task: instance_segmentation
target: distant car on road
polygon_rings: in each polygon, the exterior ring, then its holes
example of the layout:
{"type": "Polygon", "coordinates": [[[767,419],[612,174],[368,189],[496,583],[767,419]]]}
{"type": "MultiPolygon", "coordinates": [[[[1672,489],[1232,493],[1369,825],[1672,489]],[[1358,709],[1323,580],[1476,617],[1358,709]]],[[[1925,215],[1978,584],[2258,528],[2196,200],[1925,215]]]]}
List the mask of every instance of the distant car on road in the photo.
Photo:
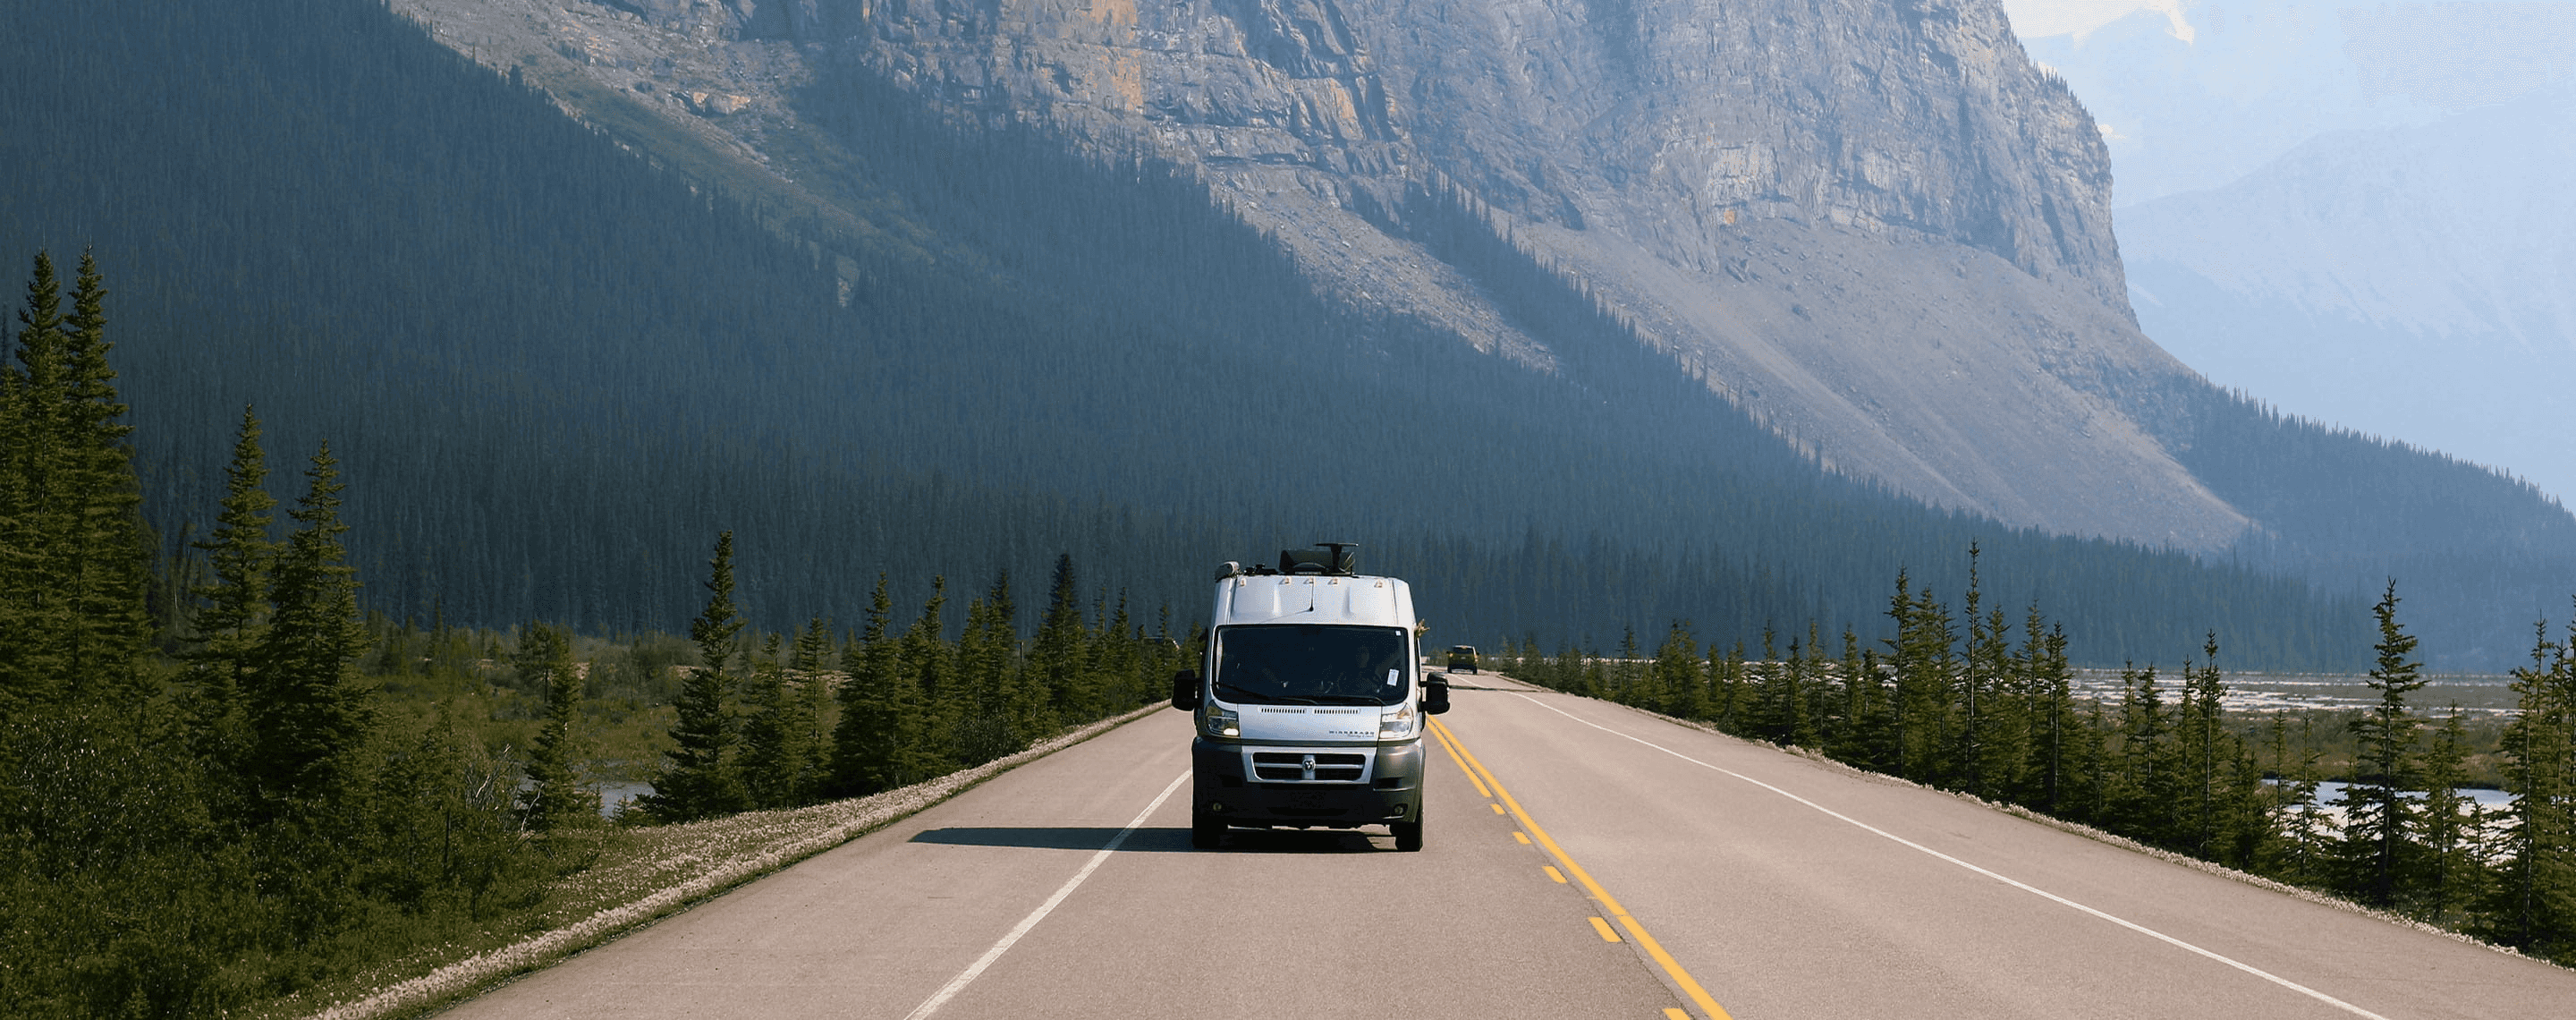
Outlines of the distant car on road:
{"type": "Polygon", "coordinates": [[[1466,645],[1452,646],[1447,653],[1447,669],[1451,671],[1461,671],[1473,674],[1478,672],[1478,653],[1475,647],[1466,645]]]}

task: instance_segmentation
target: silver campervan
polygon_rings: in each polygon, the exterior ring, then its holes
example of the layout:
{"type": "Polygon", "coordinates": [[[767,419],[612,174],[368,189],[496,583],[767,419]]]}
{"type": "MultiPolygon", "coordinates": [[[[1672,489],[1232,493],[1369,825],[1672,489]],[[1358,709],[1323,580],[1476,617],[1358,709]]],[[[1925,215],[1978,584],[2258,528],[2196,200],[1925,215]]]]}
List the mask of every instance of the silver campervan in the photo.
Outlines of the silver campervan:
{"type": "Polygon", "coordinates": [[[1355,544],[1323,543],[1320,549],[1283,551],[1277,568],[1226,563],[1219,572],[1202,668],[1174,676],[1173,707],[1193,711],[1198,731],[1193,743],[1193,846],[1219,848],[1228,828],[1388,826],[1399,851],[1418,851],[1422,845],[1425,716],[1448,710],[1446,678],[1421,673],[1410,589],[1403,580],[1355,573],[1355,544]]]}

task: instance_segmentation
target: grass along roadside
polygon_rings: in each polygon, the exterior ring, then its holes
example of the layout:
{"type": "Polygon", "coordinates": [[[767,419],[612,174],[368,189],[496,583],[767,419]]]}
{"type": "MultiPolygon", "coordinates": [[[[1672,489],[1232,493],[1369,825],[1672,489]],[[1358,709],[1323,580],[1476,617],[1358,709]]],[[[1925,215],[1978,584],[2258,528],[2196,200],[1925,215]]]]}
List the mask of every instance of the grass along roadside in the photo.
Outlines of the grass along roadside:
{"type": "Polygon", "coordinates": [[[339,1000],[311,1014],[318,1020],[366,1020],[417,1015],[482,991],[511,976],[535,970],[926,809],[1013,768],[1084,741],[1169,706],[1156,704],[1067,731],[1018,753],[913,786],[865,797],[785,810],[751,812],[703,822],[603,833],[599,860],[562,883],[536,935],[499,940],[497,945],[454,944],[412,960],[357,986],[329,990],[339,1000]]]}

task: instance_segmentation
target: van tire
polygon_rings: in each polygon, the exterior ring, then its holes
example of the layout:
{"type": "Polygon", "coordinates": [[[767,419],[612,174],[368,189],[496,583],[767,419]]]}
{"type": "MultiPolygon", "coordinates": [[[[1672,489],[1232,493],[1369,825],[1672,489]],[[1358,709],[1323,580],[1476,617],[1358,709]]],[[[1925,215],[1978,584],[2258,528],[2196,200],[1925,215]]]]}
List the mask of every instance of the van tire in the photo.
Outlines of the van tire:
{"type": "Polygon", "coordinates": [[[1390,827],[1395,839],[1395,849],[1400,852],[1418,852],[1423,848],[1424,838],[1423,823],[1419,821],[1390,823],[1390,827]]]}
{"type": "Polygon", "coordinates": [[[1192,812],[1191,844],[1195,849],[1210,850],[1221,848],[1227,826],[1222,818],[1202,810],[1192,812]]]}

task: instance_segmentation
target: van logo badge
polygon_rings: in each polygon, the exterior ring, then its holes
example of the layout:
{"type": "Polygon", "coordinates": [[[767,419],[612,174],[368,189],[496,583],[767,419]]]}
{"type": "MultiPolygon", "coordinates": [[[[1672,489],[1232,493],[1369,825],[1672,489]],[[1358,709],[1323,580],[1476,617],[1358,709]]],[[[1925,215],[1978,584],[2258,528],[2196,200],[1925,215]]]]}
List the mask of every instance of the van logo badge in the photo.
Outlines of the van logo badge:
{"type": "Polygon", "coordinates": [[[1301,779],[1305,781],[1313,781],[1316,776],[1316,763],[1314,755],[1307,754],[1302,757],[1301,766],[1302,774],[1301,779]]]}

